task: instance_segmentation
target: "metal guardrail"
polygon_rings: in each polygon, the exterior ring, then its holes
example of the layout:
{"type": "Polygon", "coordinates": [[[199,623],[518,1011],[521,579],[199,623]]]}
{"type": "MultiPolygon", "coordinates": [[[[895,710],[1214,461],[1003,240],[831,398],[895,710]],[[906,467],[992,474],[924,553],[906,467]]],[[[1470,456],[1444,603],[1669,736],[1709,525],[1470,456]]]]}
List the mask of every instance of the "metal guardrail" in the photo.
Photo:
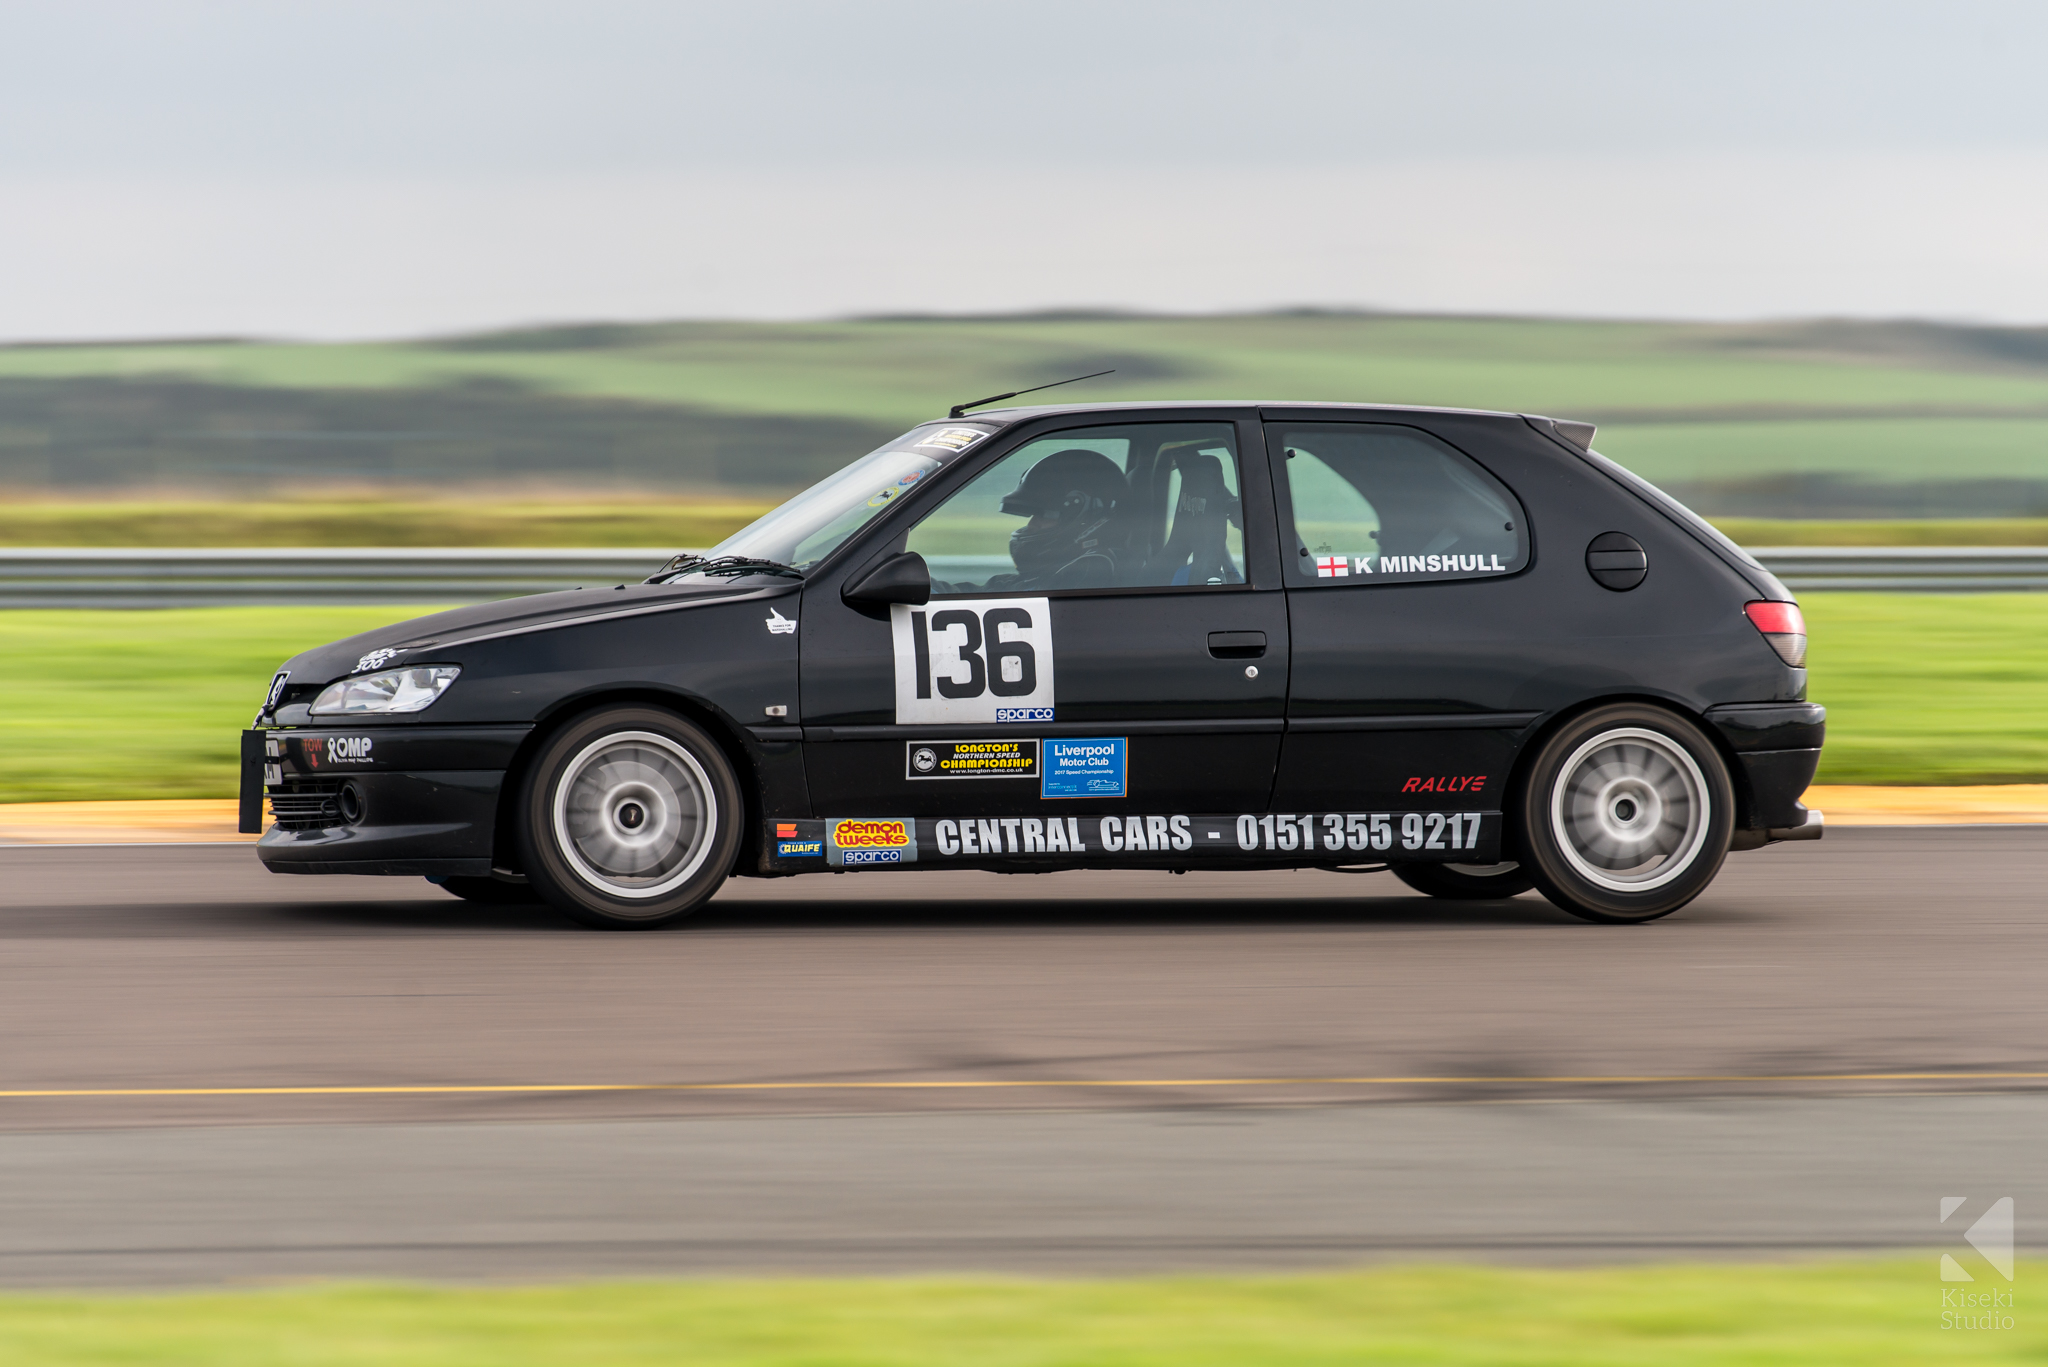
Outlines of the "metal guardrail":
{"type": "MultiPolygon", "coordinates": [[[[676,552],[673,548],[611,549],[178,549],[0,549],[0,608],[90,607],[131,608],[253,604],[449,604],[485,601],[559,589],[639,582],[676,552]]],[[[1751,551],[1794,591],[1849,590],[1933,592],[2048,591],[2048,547],[1961,547],[1816,548],[1770,547],[1751,551]]]]}
{"type": "Polygon", "coordinates": [[[2048,547],[1752,547],[1749,552],[1795,591],[1839,590],[1941,592],[2048,591],[2048,547]]]}
{"type": "Polygon", "coordinates": [[[269,604],[460,604],[556,590],[640,582],[676,553],[675,548],[615,549],[434,548],[142,549],[0,549],[0,608],[53,607],[131,608],[269,604]]]}

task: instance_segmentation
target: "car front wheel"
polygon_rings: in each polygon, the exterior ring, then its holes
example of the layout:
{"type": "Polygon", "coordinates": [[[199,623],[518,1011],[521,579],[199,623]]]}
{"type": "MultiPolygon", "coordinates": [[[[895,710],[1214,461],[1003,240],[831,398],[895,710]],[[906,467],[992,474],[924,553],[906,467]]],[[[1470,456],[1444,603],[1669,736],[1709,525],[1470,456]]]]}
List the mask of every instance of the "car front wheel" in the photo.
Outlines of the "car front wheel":
{"type": "Polygon", "coordinates": [[[1537,888],[1557,906],[1586,920],[1623,923],[1645,921],[1669,914],[1694,899],[1715,877],[1728,850],[1732,829],[1732,787],[1726,766],[1705,733],[1685,718],[1653,706],[1627,704],[1603,707],[1571,721],[1546,741],[1520,778],[1517,793],[1523,864],[1537,888]]]}
{"type": "Polygon", "coordinates": [[[647,929],[679,920],[709,900],[728,876],[738,851],[743,806],[738,784],[720,748],[700,729],[670,712],[648,707],[614,707],[588,713],[549,738],[525,776],[520,801],[520,841],[528,879],[546,901],[584,924],[607,929],[647,929]]]}

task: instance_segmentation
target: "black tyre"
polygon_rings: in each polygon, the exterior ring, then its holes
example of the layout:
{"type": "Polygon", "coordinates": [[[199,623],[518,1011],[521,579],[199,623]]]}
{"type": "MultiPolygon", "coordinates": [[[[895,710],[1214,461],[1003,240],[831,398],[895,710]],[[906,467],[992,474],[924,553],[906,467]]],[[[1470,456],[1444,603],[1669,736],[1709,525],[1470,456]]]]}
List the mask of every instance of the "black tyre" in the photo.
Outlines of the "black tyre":
{"type": "Polygon", "coordinates": [[[653,707],[629,706],[595,710],[567,724],[546,742],[524,779],[518,806],[520,844],[530,884],[547,902],[586,925],[607,929],[645,929],[667,924],[690,914],[716,893],[732,869],[740,842],[744,807],[738,784],[722,751],[703,731],[674,714],[653,707]]]}
{"type": "Polygon", "coordinates": [[[1489,900],[1513,897],[1532,888],[1535,884],[1527,871],[1513,860],[1491,865],[1420,863],[1394,864],[1391,870],[1398,878],[1412,888],[1433,897],[1449,900],[1489,900]]]}
{"type": "Polygon", "coordinates": [[[1728,850],[1732,832],[1733,794],[1726,766],[1710,740],[1690,721],[1655,706],[1626,704],[1600,708],[1568,723],[1544,744],[1521,775],[1515,791],[1522,863],[1543,895],[1564,910],[1590,921],[1632,923],[1662,917],[1690,902],[1714,879],[1728,850]]]}
{"type": "Polygon", "coordinates": [[[439,880],[437,885],[464,900],[485,905],[539,905],[543,900],[530,884],[513,883],[489,877],[455,876],[439,880]]]}

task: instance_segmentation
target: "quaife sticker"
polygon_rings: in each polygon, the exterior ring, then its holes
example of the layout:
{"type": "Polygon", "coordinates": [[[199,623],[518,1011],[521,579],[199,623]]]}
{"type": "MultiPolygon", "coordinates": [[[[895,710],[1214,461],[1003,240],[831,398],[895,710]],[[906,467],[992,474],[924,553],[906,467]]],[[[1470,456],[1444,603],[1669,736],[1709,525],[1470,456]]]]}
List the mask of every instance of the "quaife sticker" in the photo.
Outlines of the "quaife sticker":
{"type": "Polygon", "coordinates": [[[1015,740],[987,739],[966,741],[913,741],[906,744],[906,778],[912,780],[974,778],[1036,778],[1039,774],[1039,742],[1034,739],[1015,740]]]}
{"type": "Polygon", "coordinates": [[[828,865],[836,867],[855,867],[915,862],[917,851],[915,826],[909,818],[837,818],[826,821],[826,856],[828,865]]]}
{"type": "Polygon", "coordinates": [[[922,607],[891,605],[891,621],[894,656],[895,719],[898,724],[1021,722],[1053,721],[1055,696],[1055,656],[1049,599],[1043,597],[937,601],[922,607]]]}
{"type": "Polygon", "coordinates": [[[1041,788],[1041,798],[1073,798],[1122,797],[1126,795],[1126,766],[1127,750],[1125,738],[1049,739],[1044,742],[1044,775],[1041,788]]]}

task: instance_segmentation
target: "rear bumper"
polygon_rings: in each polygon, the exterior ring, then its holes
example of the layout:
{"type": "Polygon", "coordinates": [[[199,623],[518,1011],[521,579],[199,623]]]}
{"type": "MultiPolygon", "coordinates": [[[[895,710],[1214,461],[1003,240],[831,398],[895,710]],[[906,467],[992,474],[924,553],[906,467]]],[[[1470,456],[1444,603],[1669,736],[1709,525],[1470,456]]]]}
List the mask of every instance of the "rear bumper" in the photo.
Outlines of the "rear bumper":
{"type": "Polygon", "coordinates": [[[1814,778],[1825,735],[1825,707],[1810,703],[1727,705],[1708,709],[1705,715],[1737,759],[1738,831],[1765,833],[1764,840],[1813,839],[1819,836],[1782,834],[1807,829],[1808,811],[1799,800],[1814,778]]]}

